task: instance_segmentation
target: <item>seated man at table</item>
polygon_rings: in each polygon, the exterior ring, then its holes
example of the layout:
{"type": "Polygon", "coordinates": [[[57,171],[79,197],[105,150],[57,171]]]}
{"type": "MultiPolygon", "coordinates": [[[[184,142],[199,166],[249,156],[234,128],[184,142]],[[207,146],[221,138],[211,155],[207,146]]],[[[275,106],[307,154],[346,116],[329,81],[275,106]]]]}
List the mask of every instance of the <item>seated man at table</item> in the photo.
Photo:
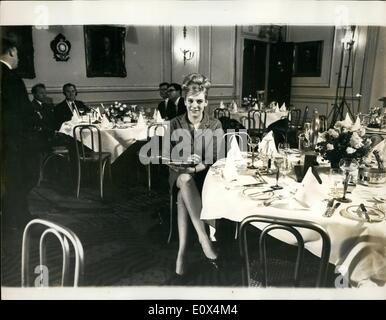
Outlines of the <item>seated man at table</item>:
{"type": "Polygon", "coordinates": [[[54,137],[55,130],[54,129],[54,121],[53,106],[51,100],[47,97],[45,84],[39,83],[31,87],[31,92],[33,96],[33,100],[31,101],[33,109],[33,120],[34,126],[41,137],[41,140],[44,144],[43,149],[45,150],[49,148],[54,137]]]}
{"type": "Polygon", "coordinates": [[[63,86],[63,94],[65,95],[65,99],[54,108],[54,112],[55,130],[59,130],[62,124],[67,121],[71,120],[71,119],[75,112],[79,116],[84,112],[88,112],[90,109],[81,101],[76,99],[77,94],[77,90],[75,84],[68,83],[63,86]]]}
{"type": "Polygon", "coordinates": [[[169,83],[167,82],[163,82],[159,84],[159,93],[163,101],[161,101],[158,105],[158,111],[160,111],[161,116],[164,120],[166,117],[166,110],[169,98],[167,90],[169,86],[169,83]]]}
{"type": "Polygon", "coordinates": [[[178,116],[183,114],[187,111],[186,110],[185,102],[183,97],[181,97],[182,91],[181,85],[180,85],[176,83],[171,83],[168,88],[167,90],[169,99],[168,102],[166,110],[166,120],[170,120],[178,116]]]}

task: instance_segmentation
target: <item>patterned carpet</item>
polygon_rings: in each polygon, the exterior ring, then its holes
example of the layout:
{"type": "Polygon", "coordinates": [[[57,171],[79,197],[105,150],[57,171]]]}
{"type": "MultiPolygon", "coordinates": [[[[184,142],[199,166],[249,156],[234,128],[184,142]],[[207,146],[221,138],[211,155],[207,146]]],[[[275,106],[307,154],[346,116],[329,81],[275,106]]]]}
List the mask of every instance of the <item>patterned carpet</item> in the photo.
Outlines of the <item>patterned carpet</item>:
{"type": "MultiPolygon", "coordinates": [[[[175,238],[171,243],[167,245],[168,194],[159,188],[149,194],[142,182],[126,189],[118,189],[108,195],[108,201],[100,201],[97,190],[88,186],[82,187],[80,199],[73,197],[73,191],[45,181],[40,187],[36,187],[30,195],[30,211],[34,216],[60,223],[74,231],[82,242],[85,253],[85,269],[82,286],[118,286],[151,285],[158,286],[169,285],[169,280],[173,275],[178,242],[175,238]]],[[[218,249],[222,257],[223,266],[219,272],[206,262],[196,238],[191,238],[188,256],[189,264],[187,286],[240,286],[240,268],[238,256],[238,243],[232,239],[234,224],[223,222],[223,233],[219,233],[218,249]]],[[[20,286],[21,234],[16,233],[2,242],[2,286],[20,286]]],[[[272,239],[270,245],[275,251],[275,258],[270,260],[270,275],[274,285],[288,285],[287,273],[283,273],[283,267],[288,269],[294,266],[288,261],[295,248],[272,239]]],[[[59,285],[61,262],[61,252],[55,240],[49,243],[47,251],[47,262],[50,274],[50,285],[59,285]]],[[[308,269],[314,272],[319,259],[308,253],[305,258],[308,269]]],[[[38,265],[37,242],[31,256],[31,278],[34,279],[33,266],[38,265]]],[[[333,282],[333,270],[329,276],[330,287],[333,282]]],[[[304,285],[309,286],[310,282],[305,281],[304,285]]],[[[34,237],[36,243],[38,238],[34,237]]]]}

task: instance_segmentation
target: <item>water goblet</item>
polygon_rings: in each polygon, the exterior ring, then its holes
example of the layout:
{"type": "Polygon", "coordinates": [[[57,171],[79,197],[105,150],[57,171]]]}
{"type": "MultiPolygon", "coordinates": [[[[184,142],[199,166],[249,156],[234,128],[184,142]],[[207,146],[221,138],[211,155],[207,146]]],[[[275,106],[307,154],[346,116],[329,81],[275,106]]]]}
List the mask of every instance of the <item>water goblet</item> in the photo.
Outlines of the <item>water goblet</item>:
{"type": "Polygon", "coordinates": [[[282,189],[282,187],[278,185],[278,182],[280,174],[280,170],[283,166],[285,159],[285,158],[281,156],[278,156],[274,158],[274,164],[277,169],[276,176],[276,185],[275,185],[271,187],[273,190],[277,190],[282,189]]]}
{"type": "Polygon", "coordinates": [[[336,199],[341,202],[346,203],[352,202],[352,200],[346,197],[347,190],[350,177],[351,174],[358,169],[358,162],[354,159],[346,158],[344,158],[340,160],[339,165],[340,169],[344,172],[345,176],[344,182],[343,197],[336,199]]]}
{"type": "Polygon", "coordinates": [[[250,164],[248,167],[250,169],[257,169],[257,168],[254,164],[255,159],[255,155],[254,151],[255,149],[258,145],[260,141],[259,137],[255,136],[250,136],[248,137],[248,141],[247,143],[250,148],[252,152],[251,166],[250,164]]]}

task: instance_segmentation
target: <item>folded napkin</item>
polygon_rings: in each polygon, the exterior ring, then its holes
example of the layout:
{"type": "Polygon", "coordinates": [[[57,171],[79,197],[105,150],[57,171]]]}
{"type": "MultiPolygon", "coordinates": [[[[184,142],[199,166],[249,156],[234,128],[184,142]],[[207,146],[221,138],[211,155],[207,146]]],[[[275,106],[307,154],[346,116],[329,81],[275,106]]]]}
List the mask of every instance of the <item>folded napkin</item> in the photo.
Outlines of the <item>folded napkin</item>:
{"type": "Polygon", "coordinates": [[[283,112],[287,111],[287,109],[285,103],[285,101],[280,108],[280,111],[283,112]]]}
{"type": "Polygon", "coordinates": [[[305,207],[311,207],[315,205],[319,205],[322,200],[326,198],[328,190],[324,184],[319,184],[319,183],[312,172],[311,166],[307,171],[306,175],[303,179],[301,187],[297,191],[294,197],[297,201],[305,207]]]}
{"type": "Polygon", "coordinates": [[[71,117],[71,122],[72,124],[76,124],[82,121],[81,120],[81,119],[76,112],[73,112],[72,119],[71,117]]]}
{"type": "Polygon", "coordinates": [[[156,117],[155,119],[156,123],[161,123],[165,120],[161,117],[160,111],[159,113],[159,110],[157,110],[156,117]]]}
{"type": "Polygon", "coordinates": [[[106,115],[103,115],[101,122],[101,127],[104,128],[108,128],[112,125],[111,124],[109,120],[106,115]]]}
{"type": "Polygon", "coordinates": [[[242,156],[237,140],[235,136],[234,135],[231,139],[231,146],[229,151],[228,151],[224,169],[223,170],[223,176],[225,180],[229,182],[232,181],[237,180],[239,176],[236,165],[244,163],[245,161],[242,156]]]}
{"type": "Polygon", "coordinates": [[[157,111],[158,111],[156,107],[154,110],[153,117],[154,121],[156,121],[157,117],[157,111]]]}
{"type": "Polygon", "coordinates": [[[237,137],[233,136],[231,138],[231,146],[227,154],[227,158],[231,158],[236,161],[239,161],[244,160],[236,138],[237,137]]]}
{"type": "Polygon", "coordinates": [[[279,105],[280,104],[276,103],[273,110],[275,112],[279,112],[280,110],[279,105]]]}
{"type": "Polygon", "coordinates": [[[235,159],[231,156],[229,158],[229,155],[226,159],[225,166],[223,170],[223,176],[226,181],[229,182],[236,180],[237,180],[238,176],[235,159]]]}
{"type": "Polygon", "coordinates": [[[225,106],[222,100],[220,103],[220,109],[225,109],[225,106]]]}
{"type": "Polygon", "coordinates": [[[232,109],[233,113],[237,113],[238,111],[238,107],[236,102],[234,100],[232,103],[232,109]]]}
{"type": "Polygon", "coordinates": [[[275,157],[278,153],[278,151],[277,151],[272,131],[268,132],[270,133],[267,133],[260,143],[259,146],[259,153],[270,156],[275,157]]]}
{"type": "MultiPolygon", "coordinates": [[[[360,122],[360,118],[358,117],[357,117],[355,123],[352,125],[351,130],[352,131],[358,131],[362,127],[360,122]]],[[[347,115],[346,116],[347,118],[347,115]]]]}
{"type": "Polygon", "coordinates": [[[137,123],[137,127],[147,126],[146,125],[146,123],[144,119],[142,114],[140,113],[138,117],[137,123]]]}

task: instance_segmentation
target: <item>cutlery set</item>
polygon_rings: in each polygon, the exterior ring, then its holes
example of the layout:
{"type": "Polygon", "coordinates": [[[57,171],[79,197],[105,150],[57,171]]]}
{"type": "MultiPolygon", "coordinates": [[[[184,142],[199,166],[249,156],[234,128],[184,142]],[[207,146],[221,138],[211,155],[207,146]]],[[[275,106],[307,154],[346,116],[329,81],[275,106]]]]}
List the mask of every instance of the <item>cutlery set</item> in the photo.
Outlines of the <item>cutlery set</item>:
{"type": "Polygon", "coordinates": [[[327,208],[323,216],[326,217],[330,217],[334,214],[335,210],[342,204],[339,202],[335,203],[335,206],[334,203],[335,199],[332,199],[328,201],[327,208]]]}

